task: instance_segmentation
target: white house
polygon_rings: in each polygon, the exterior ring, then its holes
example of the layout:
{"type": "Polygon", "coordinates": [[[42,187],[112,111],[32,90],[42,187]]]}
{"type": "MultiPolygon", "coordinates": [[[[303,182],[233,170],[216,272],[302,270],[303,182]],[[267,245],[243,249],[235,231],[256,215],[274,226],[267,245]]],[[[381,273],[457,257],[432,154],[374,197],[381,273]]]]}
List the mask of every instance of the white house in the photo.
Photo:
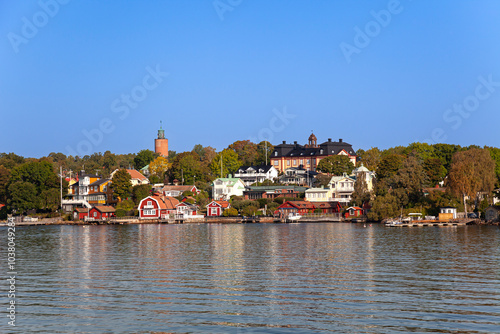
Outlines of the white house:
{"type": "Polygon", "coordinates": [[[355,178],[357,182],[359,178],[361,173],[364,173],[365,177],[365,181],[367,186],[367,190],[371,192],[373,189],[373,181],[375,178],[375,172],[368,170],[361,162],[361,166],[356,168],[352,171],[351,176],[355,178]]]}
{"type": "Polygon", "coordinates": [[[270,180],[272,181],[278,177],[278,172],[274,166],[268,165],[261,165],[257,166],[243,166],[239,168],[235,174],[235,178],[240,178],[245,184],[245,185],[249,186],[255,183],[261,183],[266,180],[270,180]]]}
{"type": "Polygon", "coordinates": [[[231,196],[243,196],[243,192],[245,189],[245,185],[242,179],[229,177],[230,178],[219,178],[215,180],[212,185],[212,195],[214,200],[229,200],[231,196]]]}
{"type": "Polygon", "coordinates": [[[305,191],[305,200],[312,202],[326,202],[330,200],[333,196],[332,195],[332,191],[330,188],[326,187],[327,188],[323,187],[319,188],[310,188],[305,191]]]}
{"type": "Polygon", "coordinates": [[[346,204],[350,202],[352,197],[352,193],[354,192],[354,186],[355,180],[344,173],[344,176],[333,176],[330,181],[328,185],[332,192],[332,198],[329,199],[329,201],[339,201],[342,205],[346,204]]]}

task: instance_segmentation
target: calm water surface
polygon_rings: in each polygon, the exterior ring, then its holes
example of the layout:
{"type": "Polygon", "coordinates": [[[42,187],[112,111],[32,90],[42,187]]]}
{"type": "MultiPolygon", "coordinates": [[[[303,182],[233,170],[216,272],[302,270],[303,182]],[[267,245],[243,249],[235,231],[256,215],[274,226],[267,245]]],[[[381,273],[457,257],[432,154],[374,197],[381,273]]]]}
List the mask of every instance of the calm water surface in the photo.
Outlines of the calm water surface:
{"type": "MultiPolygon", "coordinates": [[[[5,314],[7,283],[3,280],[0,300],[2,311],[0,333],[35,333],[299,333],[332,332],[347,333],[455,332],[464,333],[500,333],[500,230],[497,226],[481,227],[476,226],[435,228],[388,228],[377,225],[365,227],[361,224],[280,224],[214,225],[49,226],[17,228],[17,328],[12,332],[5,314]]],[[[0,228],[1,272],[6,273],[6,228],[0,228]]]]}

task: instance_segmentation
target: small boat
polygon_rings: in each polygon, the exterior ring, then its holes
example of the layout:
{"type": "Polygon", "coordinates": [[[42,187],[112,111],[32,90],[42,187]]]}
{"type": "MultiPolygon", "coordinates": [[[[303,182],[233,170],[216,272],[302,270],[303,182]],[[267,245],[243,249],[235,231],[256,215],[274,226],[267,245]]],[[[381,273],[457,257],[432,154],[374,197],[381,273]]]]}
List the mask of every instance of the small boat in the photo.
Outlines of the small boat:
{"type": "Polygon", "coordinates": [[[286,216],[286,221],[290,223],[298,223],[298,219],[299,220],[303,217],[300,214],[296,213],[289,213],[287,217],[286,216]]]}

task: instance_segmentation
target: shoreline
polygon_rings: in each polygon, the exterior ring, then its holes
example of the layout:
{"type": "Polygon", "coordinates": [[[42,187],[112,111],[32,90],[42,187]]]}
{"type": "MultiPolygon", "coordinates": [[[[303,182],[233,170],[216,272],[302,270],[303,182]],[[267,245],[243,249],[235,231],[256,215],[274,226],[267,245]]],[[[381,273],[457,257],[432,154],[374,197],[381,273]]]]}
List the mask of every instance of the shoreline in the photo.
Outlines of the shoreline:
{"type": "MultiPolygon", "coordinates": [[[[14,226],[35,226],[66,225],[84,226],[93,225],[128,225],[151,224],[260,224],[288,224],[291,222],[282,219],[271,217],[257,217],[253,218],[231,217],[218,217],[216,218],[203,218],[180,220],[170,219],[166,220],[150,219],[152,220],[136,219],[118,219],[99,221],[67,221],[60,219],[54,218],[35,221],[28,221],[16,222],[14,226]]],[[[355,222],[347,220],[335,220],[328,217],[310,217],[292,223],[342,223],[357,224],[361,223],[378,224],[382,224],[382,221],[378,222],[377,221],[355,222]]],[[[492,226],[500,226],[500,222],[487,222],[480,220],[474,220],[461,225],[492,226]]],[[[0,221],[0,227],[7,226],[7,221],[0,221]]]]}

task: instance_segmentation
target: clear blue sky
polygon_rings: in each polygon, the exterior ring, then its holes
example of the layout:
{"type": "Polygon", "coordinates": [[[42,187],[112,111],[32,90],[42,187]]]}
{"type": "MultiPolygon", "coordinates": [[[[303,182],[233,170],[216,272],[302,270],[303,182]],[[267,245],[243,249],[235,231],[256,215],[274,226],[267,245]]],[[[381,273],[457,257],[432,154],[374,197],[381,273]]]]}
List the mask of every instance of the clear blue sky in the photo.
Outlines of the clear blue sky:
{"type": "Polygon", "coordinates": [[[61,5],[56,0],[26,1],[2,0],[0,6],[0,152],[14,152],[22,156],[41,157],[53,152],[94,152],[135,153],[142,149],[154,149],[154,140],[161,119],[171,149],[181,153],[199,143],[221,150],[236,140],[269,138],[273,144],[297,141],[304,144],[312,129],[320,141],[342,138],[356,149],[385,148],[431,139],[452,144],[500,146],[498,136],[500,116],[500,1],[415,0],[387,1],[206,0],[180,1],[71,1],[61,5]],[[88,131],[94,143],[86,138],[84,131],[88,131]],[[148,73],[160,70],[155,79],[148,73]]]}

